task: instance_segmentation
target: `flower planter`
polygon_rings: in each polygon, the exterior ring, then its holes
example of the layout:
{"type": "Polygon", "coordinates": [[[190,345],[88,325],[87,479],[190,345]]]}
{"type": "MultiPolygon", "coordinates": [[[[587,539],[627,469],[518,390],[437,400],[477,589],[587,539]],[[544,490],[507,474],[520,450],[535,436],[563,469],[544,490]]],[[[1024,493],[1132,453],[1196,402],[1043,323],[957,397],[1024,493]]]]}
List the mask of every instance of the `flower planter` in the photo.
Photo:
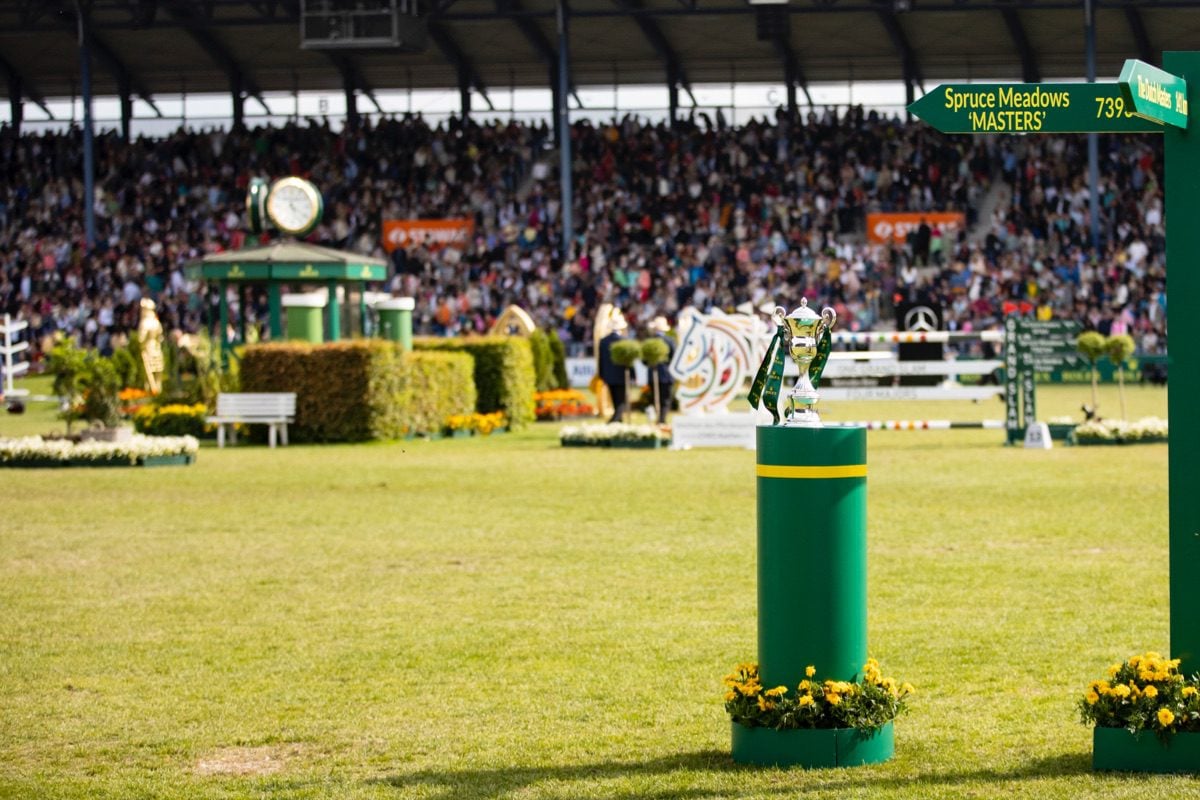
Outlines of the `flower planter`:
{"type": "Polygon", "coordinates": [[[645,449],[660,449],[660,439],[652,439],[650,440],[615,440],[611,441],[610,446],[616,448],[645,449]]]}
{"type": "Polygon", "coordinates": [[[0,463],[0,466],[4,466],[16,468],[56,468],[69,466],[71,462],[59,459],[43,458],[34,458],[0,463]]]}
{"type": "Polygon", "coordinates": [[[196,457],[186,454],[178,454],[174,455],[154,456],[146,456],[139,460],[140,466],[149,467],[187,465],[194,463],[196,457]]]}
{"type": "Polygon", "coordinates": [[[780,730],[759,727],[749,728],[732,721],[732,757],[735,762],[763,766],[821,768],[858,766],[886,762],[894,756],[894,725],[889,722],[877,729],[866,730],[852,729],[802,729],[780,730]]]}
{"type": "Polygon", "coordinates": [[[1169,440],[1165,437],[1145,437],[1137,439],[1107,439],[1085,438],[1078,438],[1076,444],[1083,446],[1112,445],[1126,445],[1166,443],[1169,440]]]}
{"type": "Polygon", "coordinates": [[[73,458],[68,462],[69,466],[76,467],[122,467],[137,466],[136,462],[127,457],[102,457],[100,458],[73,458]]]}
{"type": "Polygon", "coordinates": [[[1075,424],[1063,424],[1049,423],[1048,426],[1052,441],[1062,441],[1071,444],[1076,444],[1075,429],[1075,424]]]}
{"type": "Polygon", "coordinates": [[[1161,742],[1153,732],[1145,731],[1136,736],[1125,729],[1097,727],[1094,731],[1093,752],[1093,769],[1139,772],[1162,773],[1184,772],[1191,773],[1200,773],[1200,732],[1179,732],[1171,735],[1167,743],[1161,742]]]}

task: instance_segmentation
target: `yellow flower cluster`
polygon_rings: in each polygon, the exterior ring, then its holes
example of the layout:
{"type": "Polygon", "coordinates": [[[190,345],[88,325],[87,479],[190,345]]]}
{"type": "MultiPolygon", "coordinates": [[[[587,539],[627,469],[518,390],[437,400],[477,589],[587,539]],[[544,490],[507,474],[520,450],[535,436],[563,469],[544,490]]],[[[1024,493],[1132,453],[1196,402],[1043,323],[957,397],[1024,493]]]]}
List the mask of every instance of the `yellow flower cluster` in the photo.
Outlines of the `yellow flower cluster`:
{"type": "Polygon", "coordinates": [[[484,435],[488,435],[494,431],[503,428],[507,425],[507,419],[504,412],[499,411],[486,414],[475,413],[450,415],[446,420],[444,427],[450,431],[472,431],[484,435]]]}
{"type": "Polygon", "coordinates": [[[1156,730],[1161,737],[1179,730],[1200,730],[1200,689],[1196,686],[1198,678],[1187,679],[1178,671],[1180,660],[1167,658],[1152,651],[1130,657],[1127,661],[1109,666],[1106,679],[1090,681],[1079,706],[1082,721],[1102,727],[1119,727],[1131,730],[1156,730]]]}
{"type": "Polygon", "coordinates": [[[816,668],[812,664],[805,668],[805,677],[792,693],[785,684],[766,689],[762,684],[757,664],[741,663],[724,679],[726,708],[735,721],[746,725],[782,728],[795,727],[876,727],[894,718],[904,708],[904,698],[915,691],[910,684],[899,684],[895,679],[884,676],[877,661],[871,658],[863,667],[861,681],[815,680],[816,668]]]}

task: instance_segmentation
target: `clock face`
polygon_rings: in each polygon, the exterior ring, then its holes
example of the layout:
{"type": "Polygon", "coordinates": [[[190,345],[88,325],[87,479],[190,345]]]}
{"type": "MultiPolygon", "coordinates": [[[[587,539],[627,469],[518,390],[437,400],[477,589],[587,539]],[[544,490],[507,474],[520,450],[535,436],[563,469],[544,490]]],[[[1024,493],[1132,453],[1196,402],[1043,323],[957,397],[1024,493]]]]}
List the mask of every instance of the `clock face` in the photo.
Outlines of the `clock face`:
{"type": "Polygon", "coordinates": [[[297,235],[303,235],[314,229],[320,220],[323,209],[321,195],[311,183],[303,179],[295,177],[288,177],[276,181],[272,186],[266,202],[266,211],[272,221],[282,232],[297,235]]]}

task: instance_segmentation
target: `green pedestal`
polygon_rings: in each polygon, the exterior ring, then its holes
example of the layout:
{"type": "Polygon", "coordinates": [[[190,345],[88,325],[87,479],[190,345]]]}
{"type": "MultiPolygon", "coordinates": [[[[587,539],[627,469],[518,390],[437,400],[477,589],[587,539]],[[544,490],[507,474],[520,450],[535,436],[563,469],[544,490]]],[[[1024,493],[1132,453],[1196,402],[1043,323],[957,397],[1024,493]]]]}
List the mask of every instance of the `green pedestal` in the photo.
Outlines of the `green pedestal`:
{"type": "Polygon", "coordinates": [[[1159,773],[1181,772],[1188,773],[1200,773],[1200,733],[1175,733],[1165,745],[1153,732],[1144,732],[1136,737],[1125,729],[1096,727],[1094,731],[1093,756],[1093,769],[1159,773]]]}
{"type": "MultiPolygon", "coordinates": [[[[817,428],[762,426],[757,429],[758,552],[758,661],[762,685],[795,687],[806,678],[806,667],[815,666],[817,680],[858,680],[867,655],[866,472],[866,428],[817,428]]],[[[813,767],[853,766],[887,761],[894,755],[892,723],[877,729],[776,730],[746,727],[733,723],[733,760],[746,764],[813,767]]]]}
{"type": "Polygon", "coordinates": [[[798,685],[805,677],[805,666],[815,665],[818,679],[855,680],[867,657],[866,521],[866,429],[763,426],[757,429],[758,555],[758,657],[763,686],[798,685]]]}
{"type": "Polygon", "coordinates": [[[415,302],[413,298],[395,298],[375,304],[375,308],[379,315],[380,332],[383,338],[399,342],[405,351],[412,351],[412,314],[415,307],[415,302]]]}
{"type": "Polygon", "coordinates": [[[286,311],[286,321],[287,339],[291,341],[306,341],[314,343],[324,342],[323,329],[323,315],[324,301],[307,295],[289,295],[282,298],[282,304],[286,311]]]}
{"type": "Polygon", "coordinates": [[[894,732],[892,722],[873,730],[841,729],[815,729],[775,730],[767,728],[747,728],[734,721],[732,725],[732,755],[735,762],[763,766],[822,768],[859,766],[887,761],[894,756],[894,732]]]}

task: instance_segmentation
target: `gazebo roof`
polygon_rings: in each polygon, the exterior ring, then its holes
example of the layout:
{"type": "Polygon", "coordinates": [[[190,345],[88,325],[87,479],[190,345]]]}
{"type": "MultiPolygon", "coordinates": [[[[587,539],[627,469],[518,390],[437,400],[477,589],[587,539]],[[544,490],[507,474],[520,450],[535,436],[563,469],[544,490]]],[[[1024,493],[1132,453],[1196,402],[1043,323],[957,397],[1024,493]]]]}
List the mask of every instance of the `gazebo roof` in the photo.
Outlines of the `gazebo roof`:
{"type": "Polygon", "coordinates": [[[284,240],[260,247],[211,254],[192,264],[192,274],[202,279],[249,282],[265,282],[342,281],[346,282],[381,281],[387,279],[387,262],[383,259],[290,240],[284,240]]]}

